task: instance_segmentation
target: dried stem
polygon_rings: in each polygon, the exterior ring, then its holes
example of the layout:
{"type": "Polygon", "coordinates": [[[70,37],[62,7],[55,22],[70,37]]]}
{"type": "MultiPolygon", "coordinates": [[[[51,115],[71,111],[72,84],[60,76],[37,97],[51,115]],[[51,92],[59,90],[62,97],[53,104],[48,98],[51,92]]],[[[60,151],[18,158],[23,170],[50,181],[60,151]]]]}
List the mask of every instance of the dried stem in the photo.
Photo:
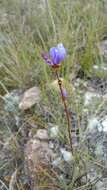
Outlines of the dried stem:
{"type": "Polygon", "coordinates": [[[55,70],[56,74],[56,76],[57,78],[60,91],[62,99],[62,101],[64,105],[64,110],[66,114],[67,122],[68,126],[67,124],[68,128],[68,130],[69,142],[72,153],[73,153],[72,140],[71,131],[70,118],[69,113],[67,107],[67,103],[65,98],[63,94],[62,82],[59,77],[57,70],[56,68],[56,72],[55,70]]]}

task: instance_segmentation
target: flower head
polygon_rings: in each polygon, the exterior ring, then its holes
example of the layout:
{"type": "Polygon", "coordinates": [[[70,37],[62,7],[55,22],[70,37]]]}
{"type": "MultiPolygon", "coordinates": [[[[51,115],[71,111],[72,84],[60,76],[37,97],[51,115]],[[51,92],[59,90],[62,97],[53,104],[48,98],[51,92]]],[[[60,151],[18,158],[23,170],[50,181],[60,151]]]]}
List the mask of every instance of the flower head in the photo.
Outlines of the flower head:
{"type": "Polygon", "coordinates": [[[67,55],[66,50],[61,42],[60,44],[59,44],[55,47],[50,48],[49,55],[45,53],[42,54],[42,56],[46,63],[54,67],[55,66],[59,66],[59,65],[61,62],[62,61],[65,59],[66,55],[67,55]]]}

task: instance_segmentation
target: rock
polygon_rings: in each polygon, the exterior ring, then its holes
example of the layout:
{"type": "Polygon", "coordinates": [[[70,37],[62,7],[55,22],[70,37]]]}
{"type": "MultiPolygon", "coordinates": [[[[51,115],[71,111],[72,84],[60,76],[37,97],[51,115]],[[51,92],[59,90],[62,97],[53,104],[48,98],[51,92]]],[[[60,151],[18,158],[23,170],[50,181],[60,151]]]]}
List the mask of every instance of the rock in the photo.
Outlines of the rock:
{"type": "Polygon", "coordinates": [[[93,129],[93,132],[95,128],[96,130],[97,126],[98,128],[99,122],[97,118],[90,118],[88,122],[88,128],[87,126],[88,131],[92,131],[93,129]]]}
{"type": "Polygon", "coordinates": [[[49,166],[48,165],[52,157],[52,152],[48,147],[48,146],[47,142],[43,142],[37,139],[34,139],[32,140],[29,142],[28,142],[26,150],[28,154],[27,153],[28,157],[29,162],[30,161],[32,160],[32,162],[34,165],[35,171],[38,170],[40,165],[42,166],[42,164],[45,165],[49,166]]]}
{"type": "Polygon", "coordinates": [[[22,100],[20,101],[19,108],[24,111],[25,110],[26,110],[32,107],[32,106],[40,101],[40,92],[39,88],[35,86],[36,87],[33,87],[24,92],[22,100]]]}
{"type": "Polygon", "coordinates": [[[107,116],[102,122],[103,132],[106,132],[107,134],[107,116]]]}
{"type": "Polygon", "coordinates": [[[5,106],[4,107],[5,111],[13,113],[17,113],[19,109],[18,107],[21,97],[21,91],[19,90],[15,90],[11,91],[10,93],[8,93],[3,97],[5,101],[5,106]]]}
{"type": "Polygon", "coordinates": [[[36,134],[35,137],[36,138],[40,140],[49,140],[49,138],[47,130],[43,129],[39,129],[36,134]]]}
{"type": "Polygon", "coordinates": [[[100,66],[100,67],[97,65],[93,65],[93,68],[98,71],[102,71],[100,70],[105,71],[107,71],[107,67],[103,66],[100,66]]]}
{"type": "MultiPolygon", "coordinates": [[[[41,129],[39,130],[38,130],[35,136],[31,139],[28,142],[25,149],[25,154],[27,166],[29,173],[29,177],[31,178],[33,190],[37,190],[39,189],[39,185],[43,183],[45,178],[46,184],[50,185],[52,182],[45,174],[46,171],[50,176],[51,174],[50,167],[51,161],[55,159],[55,155],[51,149],[49,147],[48,140],[49,138],[46,130],[45,129],[41,129]]],[[[45,186],[44,189],[45,190],[45,186]]]]}
{"type": "Polygon", "coordinates": [[[90,105],[91,102],[92,104],[93,97],[95,99],[99,99],[103,97],[99,94],[94,92],[87,91],[85,94],[84,101],[84,105],[86,106],[90,105]]]}
{"type": "Polygon", "coordinates": [[[63,148],[61,148],[60,151],[63,157],[64,161],[69,162],[71,162],[73,160],[73,156],[71,152],[68,151],[63,148]]]}
{"type": "Polygon", "coordinates": [[[54,142],[50,141],[49,143],[49,147],[50,149],[54,149],[54,144],[55,146],[54,142]]]}
{"type": "Polygon", "coordinates": [[[54,167],[58,167],[61,163],[62,160],[61,157],[57,157],[52,163],[52,164],[54,167]]]}
{"type": "Polygon", "coordinates": [[[74,83],[75,88],[79,88],[81,86],[85,88],[87,88],[88,82],[79,78],[77,78],[74,83]]]}
{"type": "Polygon", "coordinates": [[[56,137],[58,138],[59,128],[58,126],[54,126],[49,129],[49,135],[51,139],[52,137],[52,139],[56,137]]]}

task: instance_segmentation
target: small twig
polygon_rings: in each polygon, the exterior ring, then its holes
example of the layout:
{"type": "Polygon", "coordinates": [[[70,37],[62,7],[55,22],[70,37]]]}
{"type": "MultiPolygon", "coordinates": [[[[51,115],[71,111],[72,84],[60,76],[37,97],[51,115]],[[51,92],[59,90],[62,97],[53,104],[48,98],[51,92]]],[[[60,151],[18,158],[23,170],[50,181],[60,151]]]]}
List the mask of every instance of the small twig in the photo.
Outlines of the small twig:
{"type": "Polygon", "coordinates": [[[67,104],[65,98],[63,94],[62,82],[59,77],[57,70],[56,68],[56,75],[58,82],[59,87],[62,99],[62,101],[64,105],[64,112],[65,110],[67,120],[68,128],[69,142],[71,150],[72,154],[73,152],[72,141],[72,137],[71,134],[72,136],[71,131],[70,118],[69,113],[67,108],[67,104]]]}
{"type": "Polygon", "coordinates": [[[74,184],[78,181],[82,179],[80,178],[87,176],[87,172],[84,173],[76,178],[74,182],[74,184]]]}
{"type": "Polygon", "coordinates": [[[91,185],[91,187],[94,186],[101,179],[99,178],[98,177],[92,180],[92,181],[90,181],[86,184],[80,187],[74,188],[74,190],[84,190],[85,189],[86,190],[87,189],[88,190],[91,185]],[[87,189],[88,188],[88,189],[87,189]]]}
{"type": "Polygon", "coordinates": [[[10,180],[9,187],[10,190],[14,190],[14,187],[16,183],[17,172],[17,168],[12,175],[10,180]]]}
{"type": "Polygon", "coordinates": [[[0,179],[0,189],[3,188],[5,188],[6,190],[10,190],[9,189],[4,182],[0,179]],[[1,185],[2,185],[2,186],[1,187],[1,185]]]}

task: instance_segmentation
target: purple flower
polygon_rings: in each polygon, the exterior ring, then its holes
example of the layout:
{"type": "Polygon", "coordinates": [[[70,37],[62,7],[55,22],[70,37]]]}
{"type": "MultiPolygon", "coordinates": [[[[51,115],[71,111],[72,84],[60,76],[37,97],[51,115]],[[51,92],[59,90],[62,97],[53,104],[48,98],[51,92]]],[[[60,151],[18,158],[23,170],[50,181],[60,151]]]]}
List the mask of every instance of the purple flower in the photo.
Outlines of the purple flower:
{"type": "Polygon", "coordinates": [[[58,64],[65,59],[66,55],[66,50],[63,45],[62,43],[61,43],[56,46],[58,47],[53,47],[51,48],[49,54],[50,52],[50,56],[52,61],[54,65],[58,64]]]}
{"type": "Polygon", "coordinates": [[[41,55],[43,59],[44,59],[47,64],[52,65],[53,65],[51,60],[50,59],[48,54],[46,53],[42,53],[41,55]]]}
{"type": "Polygon", "coordinates": [[[67,53],[66,54],[66,49],[64,47],[62,43],[61,43],[56,46],[58,47],[52,47],[49,52],[49,55],[45,53],[42,54],[42,56],[46,63],[53,66],[58,66],[62,60],[63,61],[66,57],[67,53]]]}
{"type": "Polygon", "coordinates": [[[65,88],[63,88],[62,93],[64,98],[67,98],[68,94],[65,88]]]}

